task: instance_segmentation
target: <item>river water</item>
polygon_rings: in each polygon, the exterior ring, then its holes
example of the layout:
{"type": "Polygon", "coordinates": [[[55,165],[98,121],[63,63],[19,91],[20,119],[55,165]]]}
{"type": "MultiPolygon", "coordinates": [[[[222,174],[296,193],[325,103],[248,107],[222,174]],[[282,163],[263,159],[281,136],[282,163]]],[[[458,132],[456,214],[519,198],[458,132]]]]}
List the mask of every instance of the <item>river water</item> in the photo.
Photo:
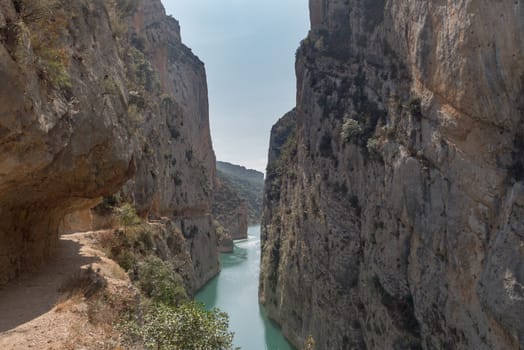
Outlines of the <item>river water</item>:
{"type": "Polygon", "coordinates": [[[289,344],[282,335],[279,327],[265,316],[263,308],[258,302],[258,286],[260,255],[260,226],[250,226],[248,230],[248,239],[235,242],[234,252],[230,254],[221,254],[222,272],[207,284],[196,296],[197,300],[204,303],[207,308],[217,307],[229,314],[230,322],[230,330],[235,333],[234,344],[244,350],[294,350],[294,347],[289,344]]]}

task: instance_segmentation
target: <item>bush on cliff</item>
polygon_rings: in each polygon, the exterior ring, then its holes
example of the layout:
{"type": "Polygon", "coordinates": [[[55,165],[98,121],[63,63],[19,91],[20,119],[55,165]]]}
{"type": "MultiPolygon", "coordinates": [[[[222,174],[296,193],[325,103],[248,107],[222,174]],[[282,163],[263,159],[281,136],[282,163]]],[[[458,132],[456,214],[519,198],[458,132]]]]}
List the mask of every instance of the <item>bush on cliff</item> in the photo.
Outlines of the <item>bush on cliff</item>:
{"type": "Polygon", "coordinates": [[[128,227],[139,224],[141,220],[140,219],[137,214],[135,209],[131,204],[127,203],[125,203],[120,207],[116,209],[116,213],[119,220],[124,227],[124,232],[128,233],[127,232],[128,227]]]}
{"type": "Polygon", "coordinates": [[[129,203],[113,209],[125,227],[125,231],[117,230],[100,234],[99,243],[109,256],[128,272],[132,281],[139,288],[142,299],[138,306],[139,313],[135,310],[123,316],[117,326],[130,348],[142,348],[160,350],[232,350],[233,333],[228,332],[228,315],[217,310],[208,311],[200,304],[189,301],[183,278],[174,268],[171,262],[162,260],[157,254],[155,230],[151,224],[139,222],[135,209],[129,203]]]}
{"type": "Polygon", "coordinates": [[[157,302],[172,306],[177,305],[181,302],[188,299],[181,276],[175,273],[172,267],[167,263],[155,256],[150,256],[145,259],[145,261],[139,264],[138,273],[138,283],[142,292],[148,297],[157,302]]]}
{"type": "Polygon", "coordinates": [[[152,305],[144,315],[142,323],[132,319],[123,323],[120,327],[128,337],[131,342],[144,344],[147,349],[164,350],[199,350],[203,349],[216,350],[232,350],[233,333],[228,332],[228,315],[216,309],[209,311],[205,310],[202,304],[194,302],[189,302],[176,307],[169,306],[161,303],[152,305]]]}

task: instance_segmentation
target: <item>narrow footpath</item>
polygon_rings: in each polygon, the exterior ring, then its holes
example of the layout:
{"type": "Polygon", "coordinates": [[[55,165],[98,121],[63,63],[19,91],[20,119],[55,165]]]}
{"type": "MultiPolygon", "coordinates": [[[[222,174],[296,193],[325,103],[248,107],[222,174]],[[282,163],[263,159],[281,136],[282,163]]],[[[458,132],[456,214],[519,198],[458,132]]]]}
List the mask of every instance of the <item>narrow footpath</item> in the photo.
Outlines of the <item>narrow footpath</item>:
{"type": "MultiPolygon", "coordinates": [[[[100,335],[95,333],[99,330],[93,329],[88,324],[88,308],[80,296],[75,300],[61,300],[60,288],[65,282],[84,268],[90,265],[95,269],[114,269],[114,264],[111,260],[104,258],[103,254],[85,244],[91,236],[89,232],[61,236],[55,257],[39,270],[32,273],[21,276],[0,290],[0,349],[4,350],[41,349],[76,349],[83,343],[90,344],[92,339],[96,339],[100,335]]],[[[98,348],[107,348],[101,344],[98,348]]],[[[80,347],[84,349],[91,347],[80,347]]]]}

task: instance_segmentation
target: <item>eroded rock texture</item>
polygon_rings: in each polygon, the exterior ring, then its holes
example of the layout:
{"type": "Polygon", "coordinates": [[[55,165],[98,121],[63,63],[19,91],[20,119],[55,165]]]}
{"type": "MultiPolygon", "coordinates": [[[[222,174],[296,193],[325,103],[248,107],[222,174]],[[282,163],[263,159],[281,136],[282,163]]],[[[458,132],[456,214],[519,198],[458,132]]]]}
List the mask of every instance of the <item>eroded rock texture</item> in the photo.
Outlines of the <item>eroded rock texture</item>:
{"type": "Polygon", "coordinates": [[[129,40],[130,46],[126,56],[126,65],[133,75],[133,85],[129,92],[130,96],[128,111],[129,117],[135,121],[135,139],[137,150],[137,173],[124,190],[133,200],[139,212],[146,217],[167,217],[180,227],[185,238],[195,271],[195,290],[199,288],[219,271],[216,235],[211,214],[211,205],[215,172],[215,156],[212,148],[210,135],[206,77],[204,65],[181,41],[179,23],[166,15],[160,0],[131,2],[132,8],[131,15],[125,19],[130,22],[129,40]]]}
{"type": "Polygon", "coordinates": [[[213,216],[225,230],[227,235],[232,239],[243,239],[247,238],[248,218],[248,212],[246,200],[241,199],[234,186],[223,177],[217,175],[213,198],[213,216]]]}
{"type": "Polygon", "coordinates": [[[298,346],[312,333],[318,349],[517,349],[524,346],[524,183],[524,2],[518,1],[310,0],[312,29],[298,51],[296,68],[298,81],[297,109],[274,126],[270,149],[265,198],[260,297],[270,316],[282,324],[285,335],[298,346]]]}
{"type": "Polygon", "coordinates": [[[37,265],[51,253],[58,234],[58,225],[66,214],[91,208],[104,196],[117,192],[130,179],[124,189],[127,198],[133,202],[143,217],[167,216],[181,226],[195,269],[195,289],[218,271],[215,234],[210,213],[210,196],[215,166],[209,131],[206,78],[203,64],[181,42],[178,22],[166,15],[160,0],[72,1],[50,0],[0,0],[0,139],[0,284],[11,278],[20,271],[37,265]]]}

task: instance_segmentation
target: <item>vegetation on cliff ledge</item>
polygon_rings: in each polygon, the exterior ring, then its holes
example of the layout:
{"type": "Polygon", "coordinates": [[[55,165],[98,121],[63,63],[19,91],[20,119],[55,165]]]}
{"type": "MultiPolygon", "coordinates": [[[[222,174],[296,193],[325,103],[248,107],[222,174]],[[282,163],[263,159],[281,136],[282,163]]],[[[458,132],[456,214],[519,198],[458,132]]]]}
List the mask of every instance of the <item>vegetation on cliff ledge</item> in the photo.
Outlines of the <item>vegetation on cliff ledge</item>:
{"type": "MultiPolygon", "coordinates": [[[[154,224],[141,222],[134,209],[130,204],[125,203],[113,209],[125,229],[105,233],[100,236],[99,243],[108,256],[117,262],[128,274],[133,283],[140,291],[141,301],[135,310],[123,314],[117,327],[124,337],[126,345],[130,347],[142,346],[148,349],[190,350],[195,349],[218,349],[225,350],[232,349],[233,333],[228,331],[228,315],[216,309],[206,311],[204,306],[189,299],[187,291],[187,282],[180,266],[184,265],[183,261],[172,262],[161,257],[161,249],[156,242],[160,239],[158,229],[154,224]]],[[[172,232],[170,239],[176,240],[176,232],[172,232]]]]}

